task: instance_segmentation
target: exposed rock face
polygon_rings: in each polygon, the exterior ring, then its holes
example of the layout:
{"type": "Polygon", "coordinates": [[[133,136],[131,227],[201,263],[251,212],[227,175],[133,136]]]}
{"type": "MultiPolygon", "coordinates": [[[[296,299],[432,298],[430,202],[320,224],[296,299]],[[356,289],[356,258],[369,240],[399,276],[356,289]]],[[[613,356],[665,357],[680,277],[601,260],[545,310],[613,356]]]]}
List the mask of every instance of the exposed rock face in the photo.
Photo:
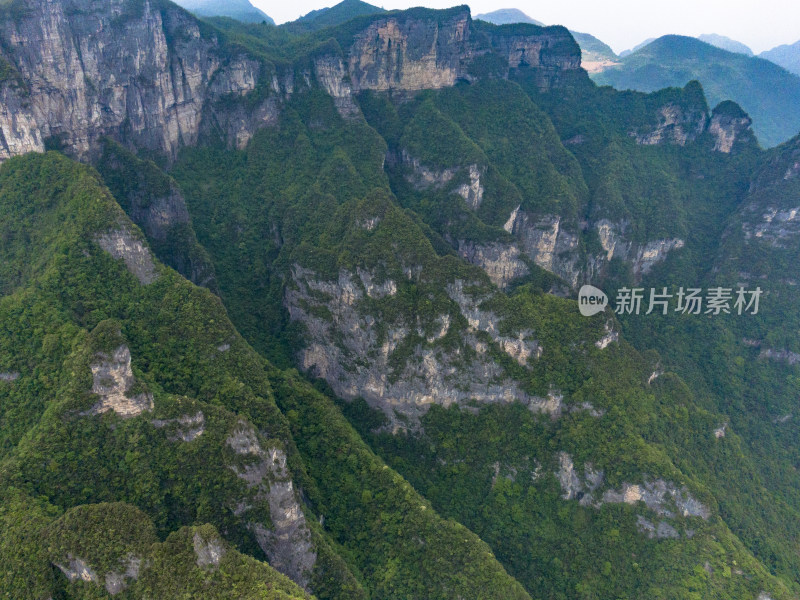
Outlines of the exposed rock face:
{"type": "Polygon", "coordinates": [[[0,381],[5,382],[13,382],[20,378],[20,372],[0,372],[0,381]]]}
{"type": "MultiPolygon", "coordinates": [[[[540,72],[543,88],[556,84],[563,70],[579,70],[580,50],[564,28],[533,28],[523,35],[508,35],[504,28],[477,33],[467,8],[447,11],[406,13],[375,18],[353,37],[349,47],[317,56],[311,68],[276,67],[202,29],[195,18],[183,10],[149,0],[134,3],[123,0],[30,0],[15,18],[4,19],[0,27],[0,56],[12,66],[13,76],[0,83],[0,161],[27,152],[60,146],[80,158],[88,158],[105,134],[127,145],[174,157],[180,147],[195,144],[203,134],[220,135],[230,144],[242,149],[259,127],[276,125],[284,101],[299,89],[314,85],[312,79],[333,97],[339,112],[348,118],[360,115],[352,95],[363,90],[400,90],[409,92],[453,86],[459,79],[471,79],[470,64],[475,58],[490,51],[500,52],[508,61],[509,68],[527,67],[540,72]],[[257,88],[260,92],[256,102],[239,101],[257,88]]],[[[472,194],[469,201],[479,203],[479,198],[472,194]]]]}
{"type": "Polygon", "coordinates": [[[744,209],[743,213],[742,230],[744,234],[745,243],[754,242],[766,243],[775,248],[788,248],[800,235],[800,206],[784,208],[778,208],[774,206],[763,207],[756,204],[751,204],[744,209]]]}
{"type": "Polygon", "coordinates": [[[220,539],[214,538],[204,540],[199,531],[193,535],[193,546],[196,557],[196,563],[200,568],[217,569],[225,553],[225,549],[220,539]]]}
{"type": "MultiPolygon", "coordinates": [[[[441,169],[436,169],[422,164],[420,160],[411,155],[404,149],[400,154],[400,162],[409,170],[405,178],[419,190],[424,190],[429,188],[442,189],[458,175],[463,175],[467,182],[453,186],[449,191],[458,194],[472,210],[478,210],[483,200],[484,190],[481,180],[485,172],[485,165],[471,164],[462,168],[457,166],[441,169]]],[[[397,162],[396,156],[389,156],[390,161],[397,162]]]]}
{"type": "MultiPolygon", "coordinates": [[[[705,520],[711,516],[711,510],[692,496],[686,488],[658,479],[651,481],[645,477],[644,483],[639,484],[623,483],[619,489],[606,489],[601,493],[604,480],[604,472],[595,470],[588,462],[584,467],[583,478],[576,470],[571,456],[564,451],[557,454],[558,469],[554,473],[562,489],[562,498],[566,500],[577,500],[581,505],[599,508],[604,504],[622,503],[634,505],[641,502],[651,511],[663,519],[673,519],[677,514],[686,517],[698,517],[705,520]]],[[[637,524],[641,531],[651,537],[677,537],[677,530],[668,522],[662,520],[657,526],[640,515],[637,524]]]]}
{"type": "Polygon", "coordinates": [[[613,343],[618,342],[619,338],[619,333],[611,327],[610,323],[605,323],[605,335],[601,338],[595,342],[595,346],[601,350],[606,348],[613,343]]]}
{"type": "Polygon", "coordinates": [[[579,246],[578,230],[565,224],[559,215],[547,215],[540,217],[535,217],[517,208],[510,216],[504,227],[508,231],[519,238],[522,249],[538,266],[559,276],[574,287],[578,282],[580,271],[578,246],[579,246]]]}
{"type": "MultiPolygon", "coordinates": [[[[413,184],[416,189],[423,190],[430,188],[441,188],[451,181],[455,176],[459,169],[458,167],[449,168],[437,170],[424,165],[417,159],[404,150],[401,152],[400,159],[403,165],[407,166],[410,172],[407,174],[406,179],[413,184]]],[[[388,158],[396,161],[396,157],[390,156],[388,158]]]]}
{"type": "Polygon", "coordinates": [[[472,51],[469,43],[470,33],[470,17],[468,11],[462,11],[439,23],[428,19],[408,17],[404,15],[376,20],[357,36],[348,52],[349,74],[354,87],[357,91],[368,89],[384,91],[395,89],[411,91],[447,87],[452,85],[466,74],[466,61],[471,57],[472,51]]]}
{"type": "Polygon", "coordinates": [[[82,559],[69,556],[67,565],[55,564],[66,576],[70,582],[84,581],[85,582],[98,582],[98,577],[94,570],[82,559]]]}
{"type": "MultiPolygon", "coordinates": [[[[308,590],[311,576],[317,556],[312,543],[311,533],[296,495],[287,465],[285,452],[277,448],[263,449],[254,430],[248,425],[240,423],[225,442],[245,463],[243,468],[237,466],[231,467],[238,476],[245,481],[252,494],[249,501],[256,502],[267,501],[271,520],[270,526],[255,520],[248,520],[248,526],[272,566],[308,590]]],[[[247,521],[247,513],[253,507],[245,500],[233,511],[247,521]]]]}
{"type": "Polygon", "coordinates": [[[532,26],[527,32],[510,34],[510,29],[497,27],[488,32],[482,30],[476,32],[468,9],[462,8],[433,15],[404,13],[376,18],[362,31],[356,34],[350,47],[344,49],[341,57],[323,56],[314,63],[318,80],[334,98],[343,115],[353,113],[350,95],[364,90],[412,92],[425,89],[436,89],[453,86],[459,80],[473,80],[469,66],[474,59],[490,51],[498,52],[507,60],[509,69],[524,67],[534,70],[543,89],[558,85],[562,71],[577,71],[580,67],[580,49],[565,28],[557,27],[541,28],[532,26]]]}
{"type": "Polygon", "coordinates": [[[750,129],[753,120],[747,115],[740,111],[741,115],[736,115],[720,112],[715,108],[708,128],[715,141],[713,150],[724,153],[730,153],[737,141],[743,138],[747,134],[753,135],[750,129]]]}
{"type": "Polygon", "coordinates": [[[636,138],[637,143],[644,145],[654,145],[668,143],[684,146],[688,142],[693,141],[706,130],[708,116],[703,109],[687,109],[674,104],[668,104],[661,107],[657,119],[657,123],[652,129],[642,132],[630,132],[631,136],[636,138]]]}
{"type": "Polygon", "coordinates": [[[507,58],[509,68],[515,69],[527,67],[534,69],[538,86],[542,91],[559,85],[562,72],[577,71],[581,66],[581,49],[564,27],[550,27],[522,26],[516,25],[513,29],[499,28],[493,29],[491,33],[491,44],[493,48],[507,58]]]}
{"type": "Polygon", "coordinates": [[[138,579],[142,564],[142,560],[134,555],[127,556],[124,566],[124,571],[120,572],[110,572],[105,575],[105,587],[107,592],[113,596],[123,591],[128,585],[128,580],[134,580],[138,579]]]}
{"type": "Polygon", "coordinates": [[[561,486],[563,493],[562,499],[569,500],[577,499],[582,492],[582,485],[578,476],[575,470],[571,456],[567,453],[561,451],[558,455],[559,467],[556,476],[561,486]]]}
{"type": "MultiPolygon", "coordinates": [[[[314,273],[297,265],[293,269],[292,283],[287,289],[285,303],[292,319],[303,322],[306,329],[306,346],[298,354],[302,368],[327,381],[338,395],[346,399],[365,398],[372,406],[382,409],[397,429],[405,422],[413,424],[433,403],[445,406],[472,401],[483,403],[521,401],[535,411],[556,415],[560,412],[560,399],[530,396],[490,357],[488,344],[478,339],[479,334],[487,335],[493,344],[523,366],[539,357],[542,350],[530,331],[520,332],[514,338],[500,335],[498,317],[480,308],[481,300],[466,293],[464,282],[456,281],[447,287],[454,304],[452,309],[468,320],[468,330],[458,333],[464,346],[474,348],[476,352],[468,354],[460,347],[443,347],[436,342],[448,333],[452,316],[448,314],[441,315],[432,322],[400,321],[378,325],[378,318],[367,311],[370,285],[375,290],[374,277],[360,271],[355,275],[343,270],[335,281],[320,280],[314,273]],[[394,363],[393,354],[401,345],[410,343],[414,346],[403,350],[411,355],[400,364],[394,363]]],[[[395,285],[383,285],[384,298],[396,294],[395,285]]]]}
{"type": "Polygon", "coordinates": [[[649,272],[655,264],[663,261],[668,253],[674,250],[680,249],[684,247],[685,243],[682,239],[676,238],[671,239],[654,240],[638,248],[632,261],[634,276],[638,277],[649,272]]]}
{"type": "Polygon", "coordinates": [[[458,241],[458,254],[467,261],[480,267],[485,271],[493,283],[499,287],[504,288],[515,279],[526,276],[530,272],[528,267],[520,257],[521,253],[518,247],[514,244],[492,243],[480,245],[469,241],[458,241]]]}
{"type": "Polygon", "coordinates": [[[616,257],[630,262],[634,276],[636,280],[650,272],[653,267],[664,260],[671,251],[682,249],[685,245],[684,240],[677,238],[653,240],[644,244],[631,242],[626,240],[625,233],[627,226],[626,222],[614,223],[606,219],[601,219],[594,225],[604,252],[603,256],[597,257],[595,264],[609,261],[616,257]]]}
{"type": "Polygon", "coordinates": [[[190,442],[202,435],[205,430],[205,415],[199,410],[195,415],[183,415],[175,419],[157,420],[150,421],[157,429],[168,428],[168,439],[171,441],[179,441],[190,442]]]}
{"type": "Polygon", "coordinates": [[[344,62],[341,57],[328,55],[317,59],[314,64],[316,78],[318,82],[328,93],[333,98],[338,111],[343,117],[351,118],[361,114],[358,106],[353,99],[353,91],[344,62]]]}
{"type": "Polygon", "coordinates": [[[469,166],[469,183],[463,184],[456,189],[456,193],[458,193],[473,210],[478,210],[483,199],[484,189],[481,183],[481,177],[484,171],[479,166],[474,164],[469,166]]]}
{"type": "Polygon", "coordinates": [[[669,539],[673,539],[681,537],[676,529],[666,521],[661,521],[656,525],[639,514],[637,517],[637,529],[641,532],[646,534],[648,538],[669,539]]]}
{"type": "Polygon", "coordinates": [[[175,181],[157,168],[155,164],[141,160],[113,142],[106,140],[101,158],[95,164],[112,193],[131,219],[144,231],[151,246],[161,260],[195,283],[216,291],[215,273],[209,257],[197,240],[183,195],[175,181]]]}
{"type": "Polygon", "coordinates": [[[786,363],[790,365],[795,365],[800,364],[800,354],[783,349],[776,350],[774,349],[766,348],[761,350],[759,357],[786,363]]]}
{"type": "Polygon", "coordinates": [[[124,229],[120,229],[96,236],[96,241],[100,247],[116,259],[122,259],[130,272],[135,275],[144,286],[154,282],[158,277],[150,250],[146,247],[144,243],[130,232],[124,229]]]}
{"type": "Polygon", "coordinates": [[[154,410],[152,394],[144,393],[128,396],[135,383],[135,379],[131,367],[131,356],[128,347],[124,345],[117,348],[111,357],[103,354],[98,355],[100,361],[91,365],[94,380],[92,392],[100,396],[99,402],[93,406],[87,414],[100,414],[112,411],[125,418],[139,416],[142,412],[154,410]]]}
{"type": "MultiPolygon", "coordinates": [[[[30,151],[43,151],[49,138],[81,157],[86,156],[102,135],[110,135],[133,146],[159,151],[172,157],[180,146],[197,142],[204,116],[230,130],[234,124],[226,117],[218,120],[210,104],[226,96],[244,94],[256,88],[261,72],[261,63],[242,54],[226,58],[216,38],[203,39],[197,20],[176,7],[163,8],[149,0],[137,4],[120,0],[31,0],[16,19],[3,19],[0,29],[4,58],[14,66],[24,82],[24,87],[13,79],[0,84],[0,160],[30,151]]],[[[265,124],[275,117],[273,110],[263,110],[266,103],[255,112],[265,124]]]]}

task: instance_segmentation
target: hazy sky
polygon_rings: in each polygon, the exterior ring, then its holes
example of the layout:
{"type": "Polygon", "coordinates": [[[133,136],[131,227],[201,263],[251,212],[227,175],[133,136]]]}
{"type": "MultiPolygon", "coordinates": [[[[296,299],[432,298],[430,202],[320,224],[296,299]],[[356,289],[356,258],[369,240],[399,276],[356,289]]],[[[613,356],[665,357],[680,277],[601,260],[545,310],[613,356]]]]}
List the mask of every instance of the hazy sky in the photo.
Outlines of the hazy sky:
{"type": "MultiPolygon", "coordinates": [[[[607,43],[617,52],[627,49],[648,38],[671,33],[695,36],[705,33],[718,33],[745,43],[757,53],[775,46],[800,40],[800,0],[546,0],[376,0],[371,3],[391,10],[423,5],[433,8],[445,8],[459,4],[469,4],[474,14],[505,8],[518,8],[533,18],[548,24],[562,24],[574,30],[590,33],[607,43]]],[[[262,9],[278,23],[293,20],[315,9],[336,4],[338,0],[251,0],[253,4],[262,9]]]]}

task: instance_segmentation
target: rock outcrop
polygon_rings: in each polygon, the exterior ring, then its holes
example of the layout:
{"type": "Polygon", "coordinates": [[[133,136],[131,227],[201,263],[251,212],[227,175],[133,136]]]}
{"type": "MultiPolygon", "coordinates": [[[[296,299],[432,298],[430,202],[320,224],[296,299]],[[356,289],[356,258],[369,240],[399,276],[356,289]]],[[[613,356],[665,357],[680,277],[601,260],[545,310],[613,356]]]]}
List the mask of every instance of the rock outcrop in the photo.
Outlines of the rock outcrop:
{"type": "Polygon", "coordinates": [[[658,239],[647,242],[633,242],[628,240],[626,236],[627,222],[612,222],[606,219],[601,219],[594,224],[604,254],[593,258],[596,270],[601,264],[616,258],[629,262],[636,280],[649,273],[656,264],[664,261],[670,252],[682,249],[685,245],[684,240],[679,238],[658,239]]]}
{"type": "Polygon", "coordinates": [[[517,208],[512,212],[504,226],[505,230],[517,237],[524,253],[538,266],[561,277],[573,287],[577,285],[581,270],[579,250],[579,233],[577,227],[564,221],[561,216],[552,214],[541,216],[535,216],[517,208]]]}
{"type": "Polygon", "coordinates": [[[109,189],[130,218],[143,230],[153,250],[160,259],[196,284],[216,291],[216,278],[211,260],[204,248],[198,242],[182,192],[175,181],[158,168],[153,162],[142,160],[110,140],[104,140],[102,156],[94,163],[109,189]]]}
{"type": "Polygon", "coordinates": [[[458,244],[457,250],[459,255],[469,262],[482,268],[494,284],[500,288],[504,288],[513,280],[526,276],[530,271],[527,265],[521,258],[522,253],[517,245],[497,242],[482,244],[461,240],[458,244]]]}
{"type": "Polygon", "coordinates": [[[651,520],[639,514],[637,523],[638,529],[649,537],[665,538],[679,537],[677,530],[669,521],[677,516],[685,517],[696,517],[707,521],[711,515],[711,509],[691,495],[687,488],[661,479],[651,480],[645,476],[643,483],[624,483],[618,488],[604,488],[605,477],[603,471],[595,470],[591,463],[586,463],[582,474],[576,470],[571,455],[565,452],[559,452],[556,457],[557,461],[557,469],[554,474],[560,485],[563,500],[576,500],[583,506],[599,508],[606,504],[623,504],[636,505],[640,503],[653,515],[661,519],[657,525],[651,520]]]}
{"type": "Polygon", "coordinates": [[[419,418],[434,404],[442,406],[521,402],[534,412],[557,417],[563,412],[563,396],[555,389],[545,397],[530,395],[492,355],[496,352],[503,353],[522,367],[528,367],[545,352],[531,330],[517,331],[510,335],[501,333],[500,317],[480,307],[487,297],[476,297],[469,283],[457,280],[447,285],[447,293],[452,304],[445,312],[427,321],[417,316],[401,316],[389,323],[373,310],[375,297],[389,302],[397,292],[397,284],[390,280],[378,286],[376,277],[365,272],[351,273],[343,269],[336,280],[324,280],[310,270],[295,265],[284,302],[292,319],[304,324],[306,345],[297,353],[301,367],[317,377],[324,378],[339,396],[348,400],[363,398],[372,406],[385,412],[393,430],[416,426],[419,418]],[[460,320],[459,328],[453,329],[455,320],[460,320]],[[439,343],[448,336],[452,343],[439,343]]]}
{"type": "Polygon", "coordinates": [[[153,258],[148,247],[123,225],[120,229],[110,231],[96,236],[95,240],[100,247],[114,258],[123,260],[128,270],[144,285],[152,284],[158,277],[153,258]]]}
{"type": "Polygon", "coordinates": [[[243,519],[272,566],[308,590],[312,573],[317,557],[312,540],[312,535],[297,497],[289,471],[285,452],[278,448],[263,448],[253,428],[241,421],[226,440],[227,444],[239,458],[238,464],[230,466],[240,479],[244,480],[250,493],[249,498],[242,499],[234,509],[234,514],[243,519]],[[271,523],[266,524],[248,515],[255,505],[266,501],[268,506],[271,523]]]}
{"type": "Polygon", "coordinates": [[[715,108],[712,114],[708,129],[714,140],[714,150],[723,153],[731,153],[737,142],[746,141],[755,143],[754,135],[751,129],[752,120],[735,102],[725,101],[715,108]]]}
{"type": "Polygon", "coordinates": [[[666,104],[659,109],[656,122],[652,128],[644,131],[630,133],[640,145],[654,145],[668,143],[684,146],[689,142],[695,140],[706,130],[708,119],[705,110],[698,108],[689,108],[673,104],[666,104]]]}
{"type": "Polygon", "coordinates": [[[93,383],[92,392],[98,395],[100,399],[90,410],[87,414],[101,414],[112,411],[124,418],[128,418],[137,416],[144,412],[153,410],[153,396],[146,392],[135,394],[131,393],[135,383],[135,379],[131,367],[131,355],[127,346],[123,345],[115,350],[112,355],[98,354],[98,362],[92,364],[93,383]]]}

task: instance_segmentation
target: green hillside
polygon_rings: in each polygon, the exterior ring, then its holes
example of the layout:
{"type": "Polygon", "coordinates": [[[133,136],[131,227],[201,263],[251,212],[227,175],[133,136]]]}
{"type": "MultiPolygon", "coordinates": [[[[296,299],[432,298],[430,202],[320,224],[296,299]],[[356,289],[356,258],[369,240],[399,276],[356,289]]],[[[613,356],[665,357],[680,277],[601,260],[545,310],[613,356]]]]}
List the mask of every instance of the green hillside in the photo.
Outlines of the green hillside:
{"type": "Polygon", "coordinates": [[[274,21],[265,13],[251,4],[250,0],[180,0],[176,3],[197,15],[203,17],[228,17],[246,23],[259,23],[266,22],[267,24],[274,25],[274,21]]]}
{"type": "Polygon", "coordinates": [[[314,32],[329,27],[339,25],[358,17],[382,13],[384,9],[359,0],[345,0],[331,7],[314,10],[294,21],[283,25],[286,30],[296,33],[314,32]]]}
{"type": "Polygon", "coordinates": [[[157,599],[496,600],[796,600],[800,595],[800,448],[796,437],[800,318],[800,136],[765,151],[766,112],[781,109],[797,78],[766,61],[728,52],[693,39],[669,35],[620,60],[601,41],[557,27],[473,20],[467,7],[390,11],[351,0],[280,27],[193,16],[167,2],[110,6],[76,0],[32,0],[0,9],[0,47],[14,77],[0,82],[7,113],[0,121],[0,270],[0,600],[157,599]],[[678,297],[680,288],[740,288],[763,290],[758,314],[690,312],[644,304],[638,314],[612,310],[626,288],[678,297]],[[588,282],[606,291],[611,306],[583,317],[577,291],[588,282]],[[599,86],[578,63],[591,55],[622,63],[601,73],[619,84],[599,86]]]}

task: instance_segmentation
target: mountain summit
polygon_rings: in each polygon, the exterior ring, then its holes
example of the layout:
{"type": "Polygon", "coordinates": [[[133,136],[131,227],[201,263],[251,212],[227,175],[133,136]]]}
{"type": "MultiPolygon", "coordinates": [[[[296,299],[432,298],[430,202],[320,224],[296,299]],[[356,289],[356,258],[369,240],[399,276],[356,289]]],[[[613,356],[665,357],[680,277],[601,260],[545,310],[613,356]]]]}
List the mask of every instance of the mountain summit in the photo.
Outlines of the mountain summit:
{"type": "Polygon", "coordinates": [[[794,74],[800,75],[800,41],[790,45],[781,45],[760,54],[759,56],[781,66],[794,74]]]}
{"type": "Polygon", "coordinates": [[[274,26],[274,21],[262,11],[251,4],[250,0],[176,0],[177,4],[201,17],[227,17],[248,23],[258,23],[265,22],[274,26]]]}
{"type": "Polygon", "coordinates": [[[371,15],[385,12],[383,9],[359,0],[345,0],[331,7],[314,10],[294,21],[283,25],[288,30],[298,33],[316,31],[328,27],[339,25],[357,17],[371,15]]]}
{"type": "Polygon", "coordinates": [[[754,54],[749,47],[742,43],[725,36],[717,34],[704,34],[697,37],[697,39],[722,49],[732,52],[743,54],[752,57],[754,54]]]}
{"type": "Polygon", "coordinates": [[[519,9],[511,8],[505,9],[500,9],[487,13],[475,15],[474,18],[486,21],[498,25],[521,23],[528,23],[540,26],[545,24],[530,17],[519,9]]]}

